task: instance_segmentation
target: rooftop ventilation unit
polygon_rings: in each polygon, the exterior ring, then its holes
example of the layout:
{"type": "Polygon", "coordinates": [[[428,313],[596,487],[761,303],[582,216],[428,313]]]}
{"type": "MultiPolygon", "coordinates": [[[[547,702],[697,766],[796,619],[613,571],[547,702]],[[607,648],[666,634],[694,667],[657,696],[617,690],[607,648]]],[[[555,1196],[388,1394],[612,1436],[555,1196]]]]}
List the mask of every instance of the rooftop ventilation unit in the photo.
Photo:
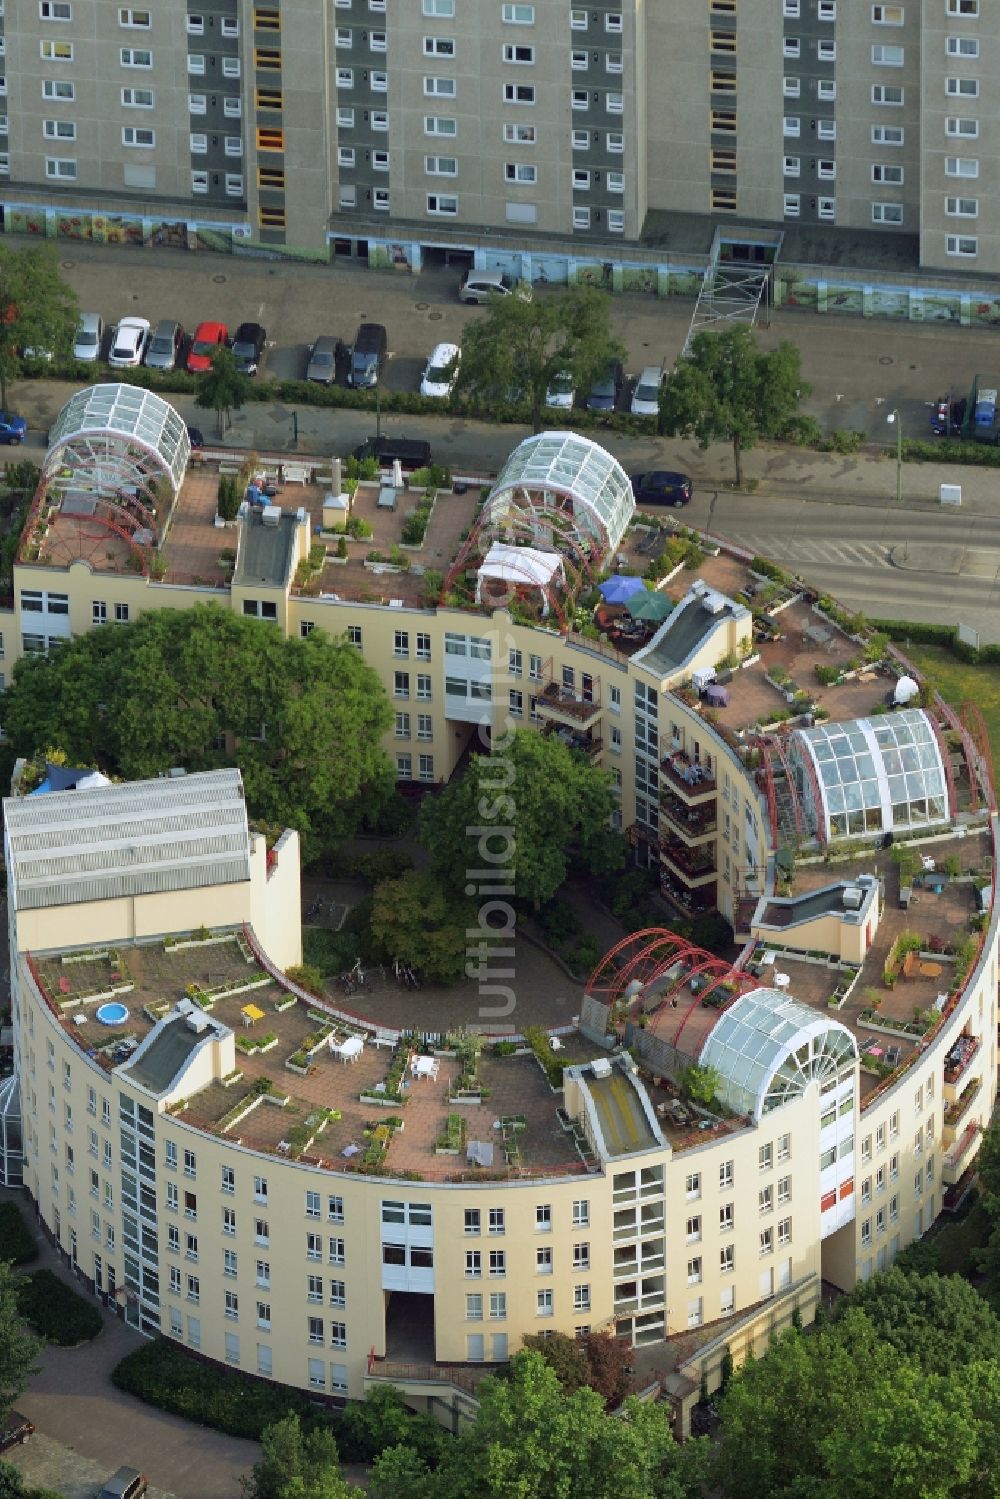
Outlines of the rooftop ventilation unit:
{"type": "Polygon", "coordinates": [[[208,1030],[210,1022],[208,1016],[199,1010],[188,1015],[185,1022],[188,1029],[192,1032],[199,1035],[204,1033],[208,1030]]]}
{"type": "Polygon", "coordinates": [[[280,523],[282,512],[280,507],[272,505],[265,505],[261,510],[262,524],[269,527],[277,527],[280,523]]]}
{"type": "Polygon", "coordinates": [[[605,1058],[599,1058],[592,1061],[591,1068],[592,1073],[595,1078],[606,1078],[610,1076],[612,1069],[612,1065],[609,1059],[605,1058]]]}
{"type": "Polygon", "coordinates": [[[843,904],[846,910],[859,910],[864,900],[865,892],[860,886],[853,884],[845,887],[843,891],[843,904]]]}
{"type": "Polygon", "coordinates": [[[726,603],[726,599],[720,594],[714,591],[707,591],[702,600],[704,609],[711,615],[718,615],[724,610],[726,603]]]}

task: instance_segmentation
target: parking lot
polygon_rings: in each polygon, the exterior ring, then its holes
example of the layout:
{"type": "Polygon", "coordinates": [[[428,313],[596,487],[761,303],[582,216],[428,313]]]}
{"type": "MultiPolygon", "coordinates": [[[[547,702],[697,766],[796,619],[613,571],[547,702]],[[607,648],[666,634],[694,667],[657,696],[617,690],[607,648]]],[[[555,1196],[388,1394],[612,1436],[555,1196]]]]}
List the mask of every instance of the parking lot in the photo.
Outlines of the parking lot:
{"type": "MultiPolygon", "coordinates": [[[[311,344],[325,333],[349,342],[363,319],[387,326],[390,352],[384,382],[389,390],[417,390],[426,359],[439,341],[460,342],[463,328],[483,312],[458,303],[459,268],[429,267],[416,276],[406,272],[375,272],[353,265],[314,266],[188,254],[169,250],[132,251],[85,244],[60,245],[61,265],[85,312],[99,312],[109,326],[129,313],[150,319],[177,318],[191,332],[201,320],[220,320],[233,332],[240,321],[262,322],[269,336],[264,371],[279,378],[302,378],[311,344]]],[[[930,403],[950,390],[965,394],[976,371],[991,370],[995,340],[989,333],[935,325],[903,324],[780,312],[759,336],[766,347],[786,337],[801,349],[803,376],[814,389],[805,406],[828,429],[858,429],[889,442],[895,434],[886,428],[885,415],[898,407],[907,435],[922,436],[929,432],[930,403]]],[[[612,299],[612,328],[627,347],[626,372],[634,377],[644,365],[675,362],[683,346],[692,311],[691,301],[624,295],[612,299]]],[[[537,288],[536,295],[558,294],[537,288]]]]}

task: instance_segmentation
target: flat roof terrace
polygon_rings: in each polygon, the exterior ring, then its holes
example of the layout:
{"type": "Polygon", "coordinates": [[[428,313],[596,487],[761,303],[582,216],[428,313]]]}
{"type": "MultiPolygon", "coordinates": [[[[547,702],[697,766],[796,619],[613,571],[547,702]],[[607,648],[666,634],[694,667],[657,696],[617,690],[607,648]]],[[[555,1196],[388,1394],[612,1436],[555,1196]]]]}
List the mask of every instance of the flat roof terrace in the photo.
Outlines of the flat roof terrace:
{"type": "MultiPolygon", "coordinates": [[[[560,1111],[561,1101],[532,1055],[500,1055],[484,1046],[470,1077],[468,1056],[428,1053],[432,1067],[413,1068],[417,1046],[335,1016],[330,1008],[298,998],[258,968],[240,932],[197,941],[198,934],[83,954],[51,952],[31,955],[28,964],[49,1005],[74,1041],[108,1071],[127,1063],[136,1047],[181,998],[192,998],[237,1035],[236,1075],[198,1090],[171,1111],[178,1120],[260,1151],[295,1157],[333,1171],[408,1172],[430,1179],[498,1179],[529,1174],[574,1174],[588,1169],[572,1128],[560,1111]],[[492,1164],[477,1168],[466,1160],[470,1142],[492,1147],[492,1164]],[[103,1003],[120,1003],[128,1013],[109,1025],[96,1018],[103,1003]],[[261,1014],[251,1021],[243,1011],[251,1005],[261,1014]],[[355,1036],[362,1044],[334,1051],[355,1036]],[[462,1101],[455,1100],[461,1078],[462,1101]]],[[[584,1064],[605,1052],[575,1033],[564,1036],[559,1061],[584,1064]]],[[[168,1057],[152,1077],[137,1071],[135,1080],[160,1089],[168,1057]]]]}

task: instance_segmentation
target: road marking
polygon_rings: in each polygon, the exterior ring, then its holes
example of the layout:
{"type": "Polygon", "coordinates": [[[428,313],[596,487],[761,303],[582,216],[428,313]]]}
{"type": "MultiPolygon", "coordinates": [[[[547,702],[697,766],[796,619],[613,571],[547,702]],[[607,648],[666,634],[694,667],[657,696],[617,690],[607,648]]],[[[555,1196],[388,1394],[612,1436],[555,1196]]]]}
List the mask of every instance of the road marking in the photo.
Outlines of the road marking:
{"type": "Polygon", "coordinates": [[[734,541],[760,555],[788,563],[831,563],[869,568],[887,568],[891,566],[888,547],[874,543],[847,544],[823,539],[786,538],[762,535],[758,533],[729,533],[734,541]]]}

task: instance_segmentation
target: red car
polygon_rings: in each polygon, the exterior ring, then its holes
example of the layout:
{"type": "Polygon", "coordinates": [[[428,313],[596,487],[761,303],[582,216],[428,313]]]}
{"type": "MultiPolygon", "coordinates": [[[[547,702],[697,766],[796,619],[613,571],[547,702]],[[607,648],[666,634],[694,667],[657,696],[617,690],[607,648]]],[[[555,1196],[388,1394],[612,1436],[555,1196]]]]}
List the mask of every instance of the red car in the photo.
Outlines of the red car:
{"type": "Polygon", "coordinates": [[[228,331],[225,325],[217,322],[202,322],[196,328],[187,357],[186,368],[190,373],[199,373],[210,369],[212,356],[217,348],[226,347],[228,343],[228,331]]]}

